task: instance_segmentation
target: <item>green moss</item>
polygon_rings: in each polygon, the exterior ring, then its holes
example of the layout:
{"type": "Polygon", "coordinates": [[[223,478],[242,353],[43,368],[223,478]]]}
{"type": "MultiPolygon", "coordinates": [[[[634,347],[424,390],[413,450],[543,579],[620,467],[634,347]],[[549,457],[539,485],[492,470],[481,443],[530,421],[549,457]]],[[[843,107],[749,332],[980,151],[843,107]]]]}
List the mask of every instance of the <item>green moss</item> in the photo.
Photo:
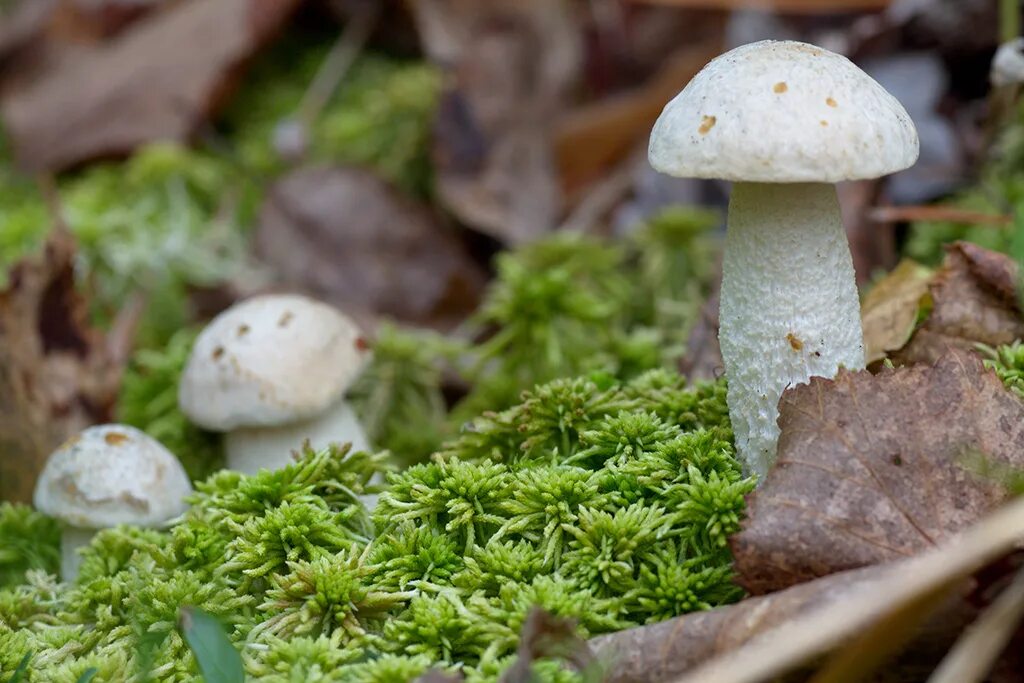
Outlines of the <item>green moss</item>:
{"type": "MultiPolygon", "coordinates": [[[[367,166],[408,192],[425,195],[430,187],[429,135],[440,88],[440,74],[424,62],[403,62],[372,54],[364,54],[358,58],[315,121],[308,140],[310,155],[313,161],[349,163],[367,166]]],[[[283,121],[295,115],[306,91],[331,47],[328,41],[297,36],[285,40],[261,59],[250,73],[242,90],[233,100],[223,123],[243,165],[261,174],[270,175],[282,169],[283,165],[272,147],[275,128],[283,121]]]]}
{"type": "Polygon", "coordinates": [[[0,502],[0,589],[23,583],[27,571],[36,569],[56,574],[60,563],[60,526],[55,520],[25,505],[0,502]]]}
{"type": "MultiPolygon", "coordinates": [[[[186,285],[211,286],[237,276],[244,268],[247,248],[242,228],[252,213],[255,189],[224,160],[207,153],[166,144],[157,144],[141,149],[126,161],[95,164],[77,174],[62,177],[57,186],[62,217],[79,243],[79,272],[88,275],[95,300],[94,314],[100,323],[107,322],[134,293],[146,296],[150,305],[140,326],[139,339],[143,345],[160,344],[185,324],[188,314],[186,285]]],[[[39,247],[53,223],[37,187],[8,172],[0,180],[0,271],[39,247]]]]}
{"type": "Polygon", "coordinates": [[[447,405],[441,389],[443,371],[464,350],[462,345],[433,333],[401,329],[391,324],[383,324],[374,339],[372,361],[348,395],[371,442],[378,448],[389,451],[399,464],[406,465],[425,460],[453,433],[447,417],[447,405]]]}
{"type": "Polygon", "coordinates": [[[993,370],[1006,387],[1020,397],[1024,399],[1024,343],[1018,340],[1011,344],[994,347],[979,345],[979,349],[985,357],[984,366],[993,370]]]}

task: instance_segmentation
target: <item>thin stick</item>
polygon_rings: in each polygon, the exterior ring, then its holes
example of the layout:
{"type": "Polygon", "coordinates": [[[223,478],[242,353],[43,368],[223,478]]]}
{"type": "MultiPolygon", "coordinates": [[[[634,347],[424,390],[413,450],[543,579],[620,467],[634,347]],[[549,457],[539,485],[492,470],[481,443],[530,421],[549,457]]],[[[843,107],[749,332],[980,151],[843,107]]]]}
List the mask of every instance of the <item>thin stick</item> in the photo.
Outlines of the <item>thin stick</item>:
{"type": "Polygon", "coordinates": [[[296,118],[307,127],[311,126],[332,96],[340,82],[351,68],[373,31],[379,12],[378,2],[361,3],[360,9],[352,15],[339,38],[332,47],[306,92],[298,108],[296,118]]]}
{"type": "Polygon", "coordinates": [[[985,679],[999,655],[1013,636],[1024,615],[1024,570],[1020,570],[1011,584],[960,638],[930,677],[927,683],[975,683],[985,679]]]}

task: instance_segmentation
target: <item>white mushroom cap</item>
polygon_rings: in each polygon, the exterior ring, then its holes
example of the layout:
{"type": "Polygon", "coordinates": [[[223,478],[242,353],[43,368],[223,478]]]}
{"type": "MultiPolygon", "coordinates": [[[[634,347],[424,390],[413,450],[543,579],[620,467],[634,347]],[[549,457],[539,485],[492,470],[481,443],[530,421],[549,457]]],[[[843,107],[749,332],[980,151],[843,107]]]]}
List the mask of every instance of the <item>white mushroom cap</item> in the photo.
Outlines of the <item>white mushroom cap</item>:
{"type": "Polygon", "coordinates": [[[999,45],[993,59],[990,72],[990,81],[994,87],[1002,87],[1014,84],[1024,83],[1024,38],[1018,38],[999,45]]]}
{"type": "Polygon", "coordinates": [[[674,176],[777,183],[802,182],[832,183],[844,180],[876,178],[911,166],[919,155],[917,131],[903,106],[868,75],[844,57],[812,45],[793,41],[762,41],[735,48],[708,63],[665,108],[654,127],[650,138],[649,159],[655,169],[674,176]]]}
{"type": "Polygon", "coordinates": [[[136,428],[124,425],[108,424],[88,428],[59,447],[49,458],[37,482],[34,494],[34,503],[37,509],[74,527],[94,529],[126,524],[145,526],[160,526],[184,512],[187,507],[184,498],[193,491],[189,479],[177,458],[155,440],[136,428]]]}
{"type": "Polygon", "coordinates": [[[276,426],[312,417],[331,406],[345,392],[361,371],[369,355],[355,324],[335,308],[300,295],[263,295],[246,300],[221,313],[199,335],[182,375],[179,391],[179,404],[184,413],[196,424],[211,430],[228,431],[241,426],[276,426]]]}

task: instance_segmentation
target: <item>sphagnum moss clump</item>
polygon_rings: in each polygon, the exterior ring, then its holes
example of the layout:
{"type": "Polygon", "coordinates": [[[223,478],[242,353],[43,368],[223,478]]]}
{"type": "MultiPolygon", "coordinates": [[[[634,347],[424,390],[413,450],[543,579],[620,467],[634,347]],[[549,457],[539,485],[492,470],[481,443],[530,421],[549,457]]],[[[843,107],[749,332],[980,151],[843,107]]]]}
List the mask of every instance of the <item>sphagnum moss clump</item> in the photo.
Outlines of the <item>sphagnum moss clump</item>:
{"type": "MultiPolygon", "coordinates": [[[[734,460],[722,382],[690,386],[666,371],[650,371],[623,385],[585,378],[557,380],[525,393],[517,406],[479,417],[428,462],[391,474],[372,517],[359,502],[374,473],[385,470],[388,454],[349,453],[345,448],[304,449],[285,469],[248,476],[222,471],[197,484],[190,511],[171,528],[159,531],[121,527],[100,532],[85,551],[80,578],[66,585],[38,568],[23,575],[19,585],[0,590],[0,665],[6,673],[31,651],[28,683],[72,679],[94,666],[97,681],[136,681],[145,662],[159,681],[192,681],[197,676],[194,658],[175,626],[178,607],[190,604],[218,617],[242,654],[249,677],[261,681],[405,681],[432,667],[461,672],[474,681],[495,680],[513,661],[521,627],[534,604],[574,621],[582,638],[738,600],[726,538],[738,525],[745,493],[753,487],[734,460]]],[[[550,660],[535,667],[542,680],[574,680],[575,674],[550,660]]]]}

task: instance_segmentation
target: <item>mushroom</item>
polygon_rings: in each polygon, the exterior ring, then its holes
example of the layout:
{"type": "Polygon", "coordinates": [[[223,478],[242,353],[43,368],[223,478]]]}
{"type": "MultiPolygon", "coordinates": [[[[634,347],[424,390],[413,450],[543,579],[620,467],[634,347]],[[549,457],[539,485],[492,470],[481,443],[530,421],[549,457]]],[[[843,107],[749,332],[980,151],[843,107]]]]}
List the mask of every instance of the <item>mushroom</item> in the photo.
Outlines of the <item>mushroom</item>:
{"type": "Polygon", "coordinates": [[[344,394],[363,368],[369,353],[356,325],[335,308],[300,295],[260,295],[244,301],[219,314],[198,336],[181,378],[178,404],[189,419],[208,430],[224,432],[227,467],[251,475],[262,469],[278,469],[291,462],[291,452],[308,439],[315,448],[331,442],[349,442],[356,451],[369,449],[367,438],[344,394]]]}
{"type": "Polygon", "coordinates": [[[733,180],[723,261],[719,337],[728,385],[728,403],[738,454],[749,470],[762,478],[775,459],[778,435],[777,404],[784,389],[815,376],[833,377],[840,367],[862,369],[865,363],[858,294],[834,184],[838,181],[873,178],[909,167],[917,160],[919,145],[915,126],[900,103],[845,57],[808,44],[791,41],[762,41],[733,49],[708,63],[663,110],[650,137],[649,158],[654,169],[675,176],[733,180]]]}
{"type": "Polygon", "coordinates": [[[34,502],[35,508],[63,522],[61,572],[64,581],[73,581],[77,576],[80,563],[79,549],[88,544],[97,530],[123,524],[151,527],[162,527],[187,509],[185,498],[193,491],[189,479],[177,458],[150,436],[130,425],[108,424],[91,427],[66,442],[50,455],[36,484],[34,502]]]}

